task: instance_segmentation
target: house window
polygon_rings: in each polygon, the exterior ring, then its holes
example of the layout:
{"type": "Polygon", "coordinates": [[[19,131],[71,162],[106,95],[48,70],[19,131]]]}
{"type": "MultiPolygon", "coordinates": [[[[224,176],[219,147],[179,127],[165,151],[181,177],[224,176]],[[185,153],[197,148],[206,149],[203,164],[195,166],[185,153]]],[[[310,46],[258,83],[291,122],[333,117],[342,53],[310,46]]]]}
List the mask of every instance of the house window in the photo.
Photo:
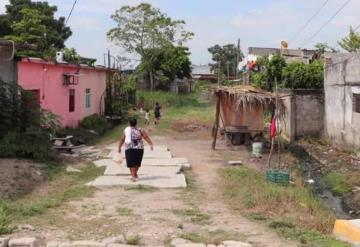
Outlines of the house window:
{"type": "Polygon", "coordinates": [[[360,113],[360,94],[355,94],[354,92],[353,97],[353,112],[360,113]]]}
{"type": "Polygon", "coordinates": [[[70,89],[69,92],[69,112],[74,112],[75,110],[75,89],[70,89]]]}
{"type": "Polygon", "coordinates": [[[88,87],[86,90],[85,99],[85,106],[86,108],[90,108],[91,106],[91,91],[88,87]]]}

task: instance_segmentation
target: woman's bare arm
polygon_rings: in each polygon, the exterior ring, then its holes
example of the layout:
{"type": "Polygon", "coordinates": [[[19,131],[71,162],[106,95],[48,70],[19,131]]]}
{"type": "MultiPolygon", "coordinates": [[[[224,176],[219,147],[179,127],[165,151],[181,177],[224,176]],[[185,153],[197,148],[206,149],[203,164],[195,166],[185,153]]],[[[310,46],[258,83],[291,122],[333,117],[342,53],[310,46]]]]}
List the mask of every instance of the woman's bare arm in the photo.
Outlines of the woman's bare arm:
{"type": "Polygon", "coordinates": [[[120,140],[118,149],[119,153],[121,153],[121,149],[125,141],[125,136],[124,134],[120,140]]]}
{"type": "Polygon", "coordinates": [[[145,130],[142,130],[142,135],[145,140],[150,146],[151,150],[153,150],[153,143],[152,141],[145,130]]]}

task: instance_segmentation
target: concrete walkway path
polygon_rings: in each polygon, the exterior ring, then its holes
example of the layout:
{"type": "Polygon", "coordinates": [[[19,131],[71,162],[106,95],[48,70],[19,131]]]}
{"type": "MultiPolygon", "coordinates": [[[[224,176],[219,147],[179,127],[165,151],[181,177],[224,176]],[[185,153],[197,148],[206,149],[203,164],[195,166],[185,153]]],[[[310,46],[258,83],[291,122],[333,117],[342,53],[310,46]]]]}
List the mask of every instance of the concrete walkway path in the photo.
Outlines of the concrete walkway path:
{"type": "Polygon", "coordinates": [[[139,180],[132,183],[129,170],[126,166],[126,160],[125,162],[124,152],[122,152],[122,162],[116,162],[112,159],[118,154],[117,149],[118,147],[116,143],[108,146],[104,148],[109,151],[109,155],[104,159],[97,160],[93,163],[99,167],[105,167],[105,171],[103,175],[88,183],[88,186],[102,187],[117,186],[121,186],[125,187],[141,185],[154,187],[157,188],[186,188],[186,180],[184,174],[181,173],[183,168],[190,168],[190,164],[186,158],[173,158],[171,153],[166,146],[155,146],[153,151],[146,145],[144,155],[142,166],[139,171],[139,180]]]}

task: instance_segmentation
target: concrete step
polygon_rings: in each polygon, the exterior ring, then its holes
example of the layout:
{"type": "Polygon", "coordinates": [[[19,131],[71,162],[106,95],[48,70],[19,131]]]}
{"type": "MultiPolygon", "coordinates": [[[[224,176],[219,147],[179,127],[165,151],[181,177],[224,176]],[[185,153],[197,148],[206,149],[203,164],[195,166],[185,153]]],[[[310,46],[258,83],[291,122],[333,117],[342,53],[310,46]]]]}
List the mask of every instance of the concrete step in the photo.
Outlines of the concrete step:
{"type": "Polygon", "coordinates": [[[360,219],[356,220],[336,220],[333,232],[335,236],[339,239],[350,243],[357,246],[360,246],[360,219]]]}
{"type": "Polygon", "coordinates": [[[127,187],[131,187],[140,185],[149,186],[156,188],[186,188],[186,180],[184,174],[164,174],[162,175],[144,175],[140,177],[139,181],[135,182],[131,182],[130,176],[101,176],[97,178],[93,181],[88,183],[87,186],[104,187],[111,187],[116,186],[127,187]]]}
{"type": "MultiPolygon", "coordinates": [[[[169,166],[165,167],[149,166],[142,166],[139,170],[139,174],[140,176],[145,175],[154,175],[171,174],[176,175],[174,174],[178,174],[182,171],[180,166],[169,166]]],[[[106,167],[106,169],[104,173],[105,176],[116,176],[123,175],[127,176],[130,174],[129,170],[126,166],[126,164],[111,164],[106,167]]]]}

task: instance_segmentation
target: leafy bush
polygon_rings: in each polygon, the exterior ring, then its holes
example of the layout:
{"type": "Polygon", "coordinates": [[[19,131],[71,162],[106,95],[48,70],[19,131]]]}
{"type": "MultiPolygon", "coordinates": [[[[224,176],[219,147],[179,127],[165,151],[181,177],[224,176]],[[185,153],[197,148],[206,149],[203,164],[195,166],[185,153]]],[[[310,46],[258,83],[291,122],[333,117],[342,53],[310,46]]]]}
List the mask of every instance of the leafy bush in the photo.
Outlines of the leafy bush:
{"type": "Polygon", "coordinates": [[[5,158],[20,158],[31,159],[39,161],[46,161],[55,157],[51,149],[51,145],[50,138],[52,134],[58,126],[58,118],[53,114],[49,112],[41,110],[39,104],[30,92],[25,91],[15,83],[7,83],[0,81],[0,157],[5,158]]]}
{"type": "Polygon", "coordinates": [[[51,160],[55,158],[55,154],[51,148],[50,138],[49,134],[42,129],[33,127],[29,128],[23,134],[13,130],[8,132],[0,141],[0,158],[21,158],[34,160],[39,161],[47,161],[51,160]]]}
{"type": "Polygon", "coordinates": [[[299,62],[294,62],[289,64],[283,68],[282,75],[282,87],[296,89],[319,89],[323,88],[324,75],[323,70],[323,61],[317,60],[310,64],[306,64],[299,62]]]}
{"type": "Polygon", "coordinates": [[[107,120],[103,117],[97,114],[93,114],[83,119],[80,124],[81,127],[89,130],[93,130],[97,132],[98,134],[102,134],[111,127],[107,120]]]}
{"type": "Polygon", "coordinates": [[[324,65],[322,60],[316,60],[309,64],[307,64],[300,62],[293,62],[286,65],[285,60],[278,55],[276,55],[270,60],[266,58],[259,58],[257,62],[259,71],[251,73],[251,83],[256,86],[257,86],[266,90],[272,90],[275,84],[275,78],[278,82],[278,86],[283,88],[300,89],[319,89],[323,88],[324,75],[323,68],[324,65]]]}

